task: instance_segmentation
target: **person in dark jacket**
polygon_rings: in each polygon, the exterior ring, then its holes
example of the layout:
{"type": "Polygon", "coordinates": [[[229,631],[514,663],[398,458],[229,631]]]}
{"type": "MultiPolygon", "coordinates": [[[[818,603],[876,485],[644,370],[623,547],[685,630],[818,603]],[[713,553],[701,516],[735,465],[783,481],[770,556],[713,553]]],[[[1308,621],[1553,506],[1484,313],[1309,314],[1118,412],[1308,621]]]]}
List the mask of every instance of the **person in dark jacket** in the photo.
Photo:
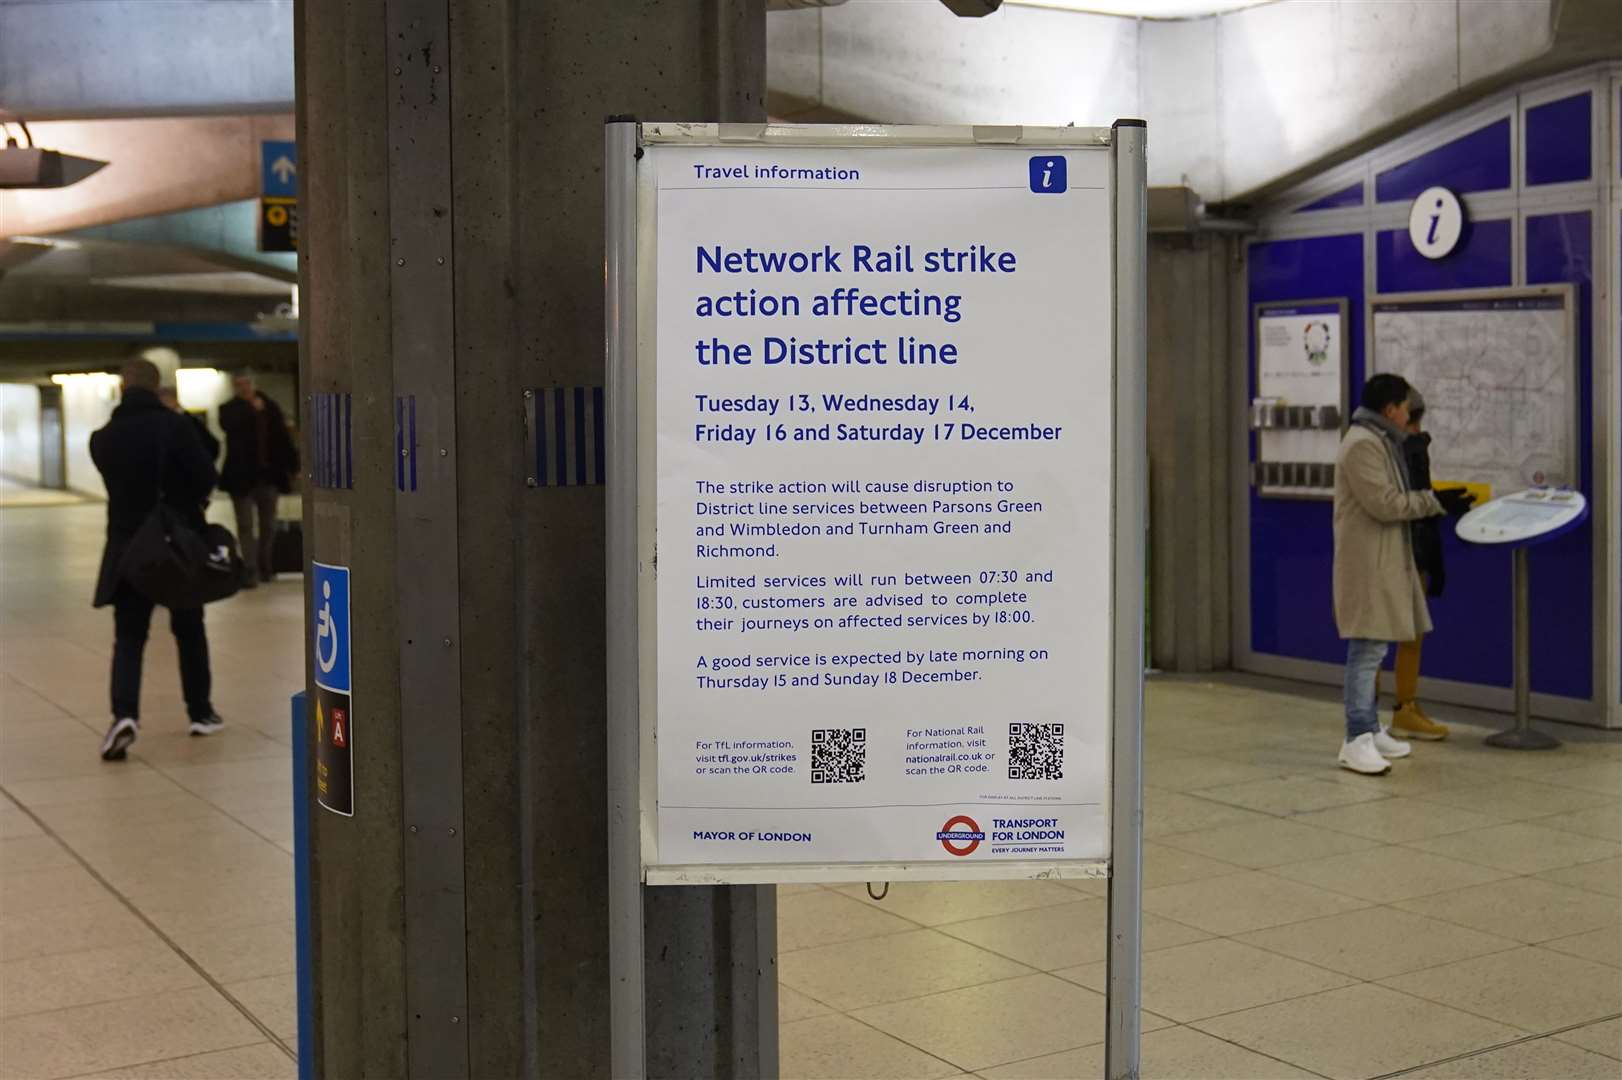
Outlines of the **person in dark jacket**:
{"type": "Polygon", "coordinates": [[[187,417],[195,426],[209,460],[212,464],[217,461],[221,445],[219,441],[209,430],[206,424],[199,416],[185,411],[179,402],[176,387],[162,386],[158,392],[159,400],[168,408],[187,417]]]}
{"type": "MultiPolygon", "coordinates": [[[[1442,740],[1450,733],[1447,726],[1429,718],[1417,700],[1422,638],[1398,643],[1394,665],[1395,706],[1391,727],[1396,736],[1426,740],[1442,740]]],[[[1445,583],[1441,518],[1425,518],[1410,523],[1414,559],[1428,597],[1435,598],[1442,596],[1445,583]]],[[[1414,490],[1432,490],[1430,454],[1431,435],[1422,430],[1425,402],[1418,389],[1412,389],[1409,398],[1409,414],[1403,451],[1414,490]]]]}
{"type": "Polygon", "coordinates": [[[282,412],[275,401],[257,390],[253,376],[245,373],[233,377],[234,398],[219,407],[219,424],[225,435],[226,457],[219,485],[233,500],[247,588],[272,579],[277,498],[291,491],[291,477],[299,469],[299,459],[282,412]],[[258,527],[256,534],[254,516],[257,511],[258,527]]]}
{"type": "MultiPolygon", "coordinates": [[[[106,425],[91,435],[89,451],[107,489],[107,537],[93,602],[95,607],[114,606],[115,640],[111,674],[112,722],[100,748],[103,760],[123,760],[139,732],[142,662],[154,603],[121,578],[120,565],[126,546],[161,499],[199,530],[204,526],[203,506],[217,476],[191,420],[170,410],[158,399],[159,372],[151,362],[136,358],[123,367],[123,398],[106,425]]],[[[210,735],[224,726],[211,703],[211,675],[203,612],[201,608],[171,610],[171,629],[176,639],[182,688],[193,735],[210,735]]]]}

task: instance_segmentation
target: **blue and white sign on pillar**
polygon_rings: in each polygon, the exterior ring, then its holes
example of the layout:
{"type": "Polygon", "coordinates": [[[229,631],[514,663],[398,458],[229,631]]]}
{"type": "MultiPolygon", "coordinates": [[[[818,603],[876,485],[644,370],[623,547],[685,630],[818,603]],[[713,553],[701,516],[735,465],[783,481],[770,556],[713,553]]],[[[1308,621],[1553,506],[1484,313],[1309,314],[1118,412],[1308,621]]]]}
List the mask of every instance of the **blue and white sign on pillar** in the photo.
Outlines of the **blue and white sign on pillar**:
{"type": "Polygon", "coordinates": [[[346,693],[350,692],[349,568],[313,562],[314,576],[314,648],[316,667],[315,682],[322,688],[346,693]]]}
{"type": "Polygon", "coordinates": [[[296,197],[298,165],[297,143],[289,140],[269,140],[261,142],[262,171],[261,194],[268,197],[296,197]]]}
{"type": "Polygon", "coordinates": [[[354,815],[353,755],[354,721],[351,698],[349,568],[315,562],[313,566],[312,642],[316,691],[313,712],[317,753],[316,784],[319,805],[343,816],[354,815]]]}
{"type": "Polygon", "coordinates": [[[270,252],[292,252],[297,250],[298,230],[297,183],[298,171],[297,143],[286,140],[269,140],[261,143],[261,185],[260,250],[270,252]]]}

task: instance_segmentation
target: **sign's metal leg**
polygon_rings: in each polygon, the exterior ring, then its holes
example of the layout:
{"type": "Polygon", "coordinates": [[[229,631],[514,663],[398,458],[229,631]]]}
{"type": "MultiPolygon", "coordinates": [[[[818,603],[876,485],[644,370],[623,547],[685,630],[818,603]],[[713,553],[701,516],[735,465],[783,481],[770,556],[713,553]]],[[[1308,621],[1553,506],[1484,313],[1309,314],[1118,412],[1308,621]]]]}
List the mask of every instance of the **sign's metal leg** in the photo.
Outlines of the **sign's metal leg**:
{"type": "Polygon", "coordinates": [[[608,704],[607,765],[608,769],[609,919],[611,1074],[616,1080],[640,1080],[647,1075],[647,1024],[644,891],[640,847],[640,704],[637,678],[637,490],[633,481],[636,455],[636,188],[637,124],[627,117],[605,125],[605,224],[607,441],[611,466],[606,490],[607,539],[608,704]]]}
{"type": "Polygon", "coordinates": [[[1116,594],[1112,748],[1111,872],[1108,900],[1106,1074],[1109,1080],[1137,1080],[1140,1072],[1141,912],[1142,746],[1145,536],[1147,483],[1146,414],[1146,132],[1142,121],[1118,121],[1114,128],[1115,188],[1115,335],[1116,421],[1114,577],[1116,594]]]}
{"type": "Polygon", "coordinates": [[[1514,628],[1514,669],[1515,723],[1513,727],[1488,736],[1485,741],[1489,746],[1521,750],[1544,750],[1560,747],[1560,741],[1552,736],[1532,728],[1530,722],[1531,667],[1530,658],[1530,604],[1529,555],[1527,546],[1516,546],[1513,555],[1514,628]]]}

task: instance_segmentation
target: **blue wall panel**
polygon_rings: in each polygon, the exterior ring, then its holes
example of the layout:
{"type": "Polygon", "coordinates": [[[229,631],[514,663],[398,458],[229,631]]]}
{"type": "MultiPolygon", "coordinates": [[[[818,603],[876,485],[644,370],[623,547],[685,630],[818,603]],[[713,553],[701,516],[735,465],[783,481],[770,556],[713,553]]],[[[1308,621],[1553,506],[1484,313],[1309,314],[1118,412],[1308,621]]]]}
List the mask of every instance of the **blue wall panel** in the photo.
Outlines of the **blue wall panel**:
{"type": "Polygon", "coordinates": [[[1381,173],[1376,178],[1376,198],[1377,202],[1400,201],[1412,198],[1433,185],[1445,186],[1457,193],[1508,189],[1511,185],[1512,172],[1510,119],[1504,118],[1381,173]]]}
{"type": "MultiPolygon", "coordinates": [[[[1331,578],[1333,548],[1330,505],[1323,502],[1264,499],[1250,492],[1251,649],[1259,653],[1332,663],[1343,662],[1344,651],[1333,622],[1331,578]]],[[[1480,685],[1510,687],[1512,679],[1512,606],[1509,552],[1463,544],[1444,528],[1449,588],[1430,605],[1437,631],[1426,640],[1424,675],[1480,685]]],[[[1592,695],[1592,533],[1583,530],[1534,551],[1534,690],[1582,699],[1592,695]]],[[[1362,234],[1255,243],[1250,249],[1248,268],[1250,303],[1345,296],[1349,299],[1349,375],[1354,397],[1366,377],[1362,234]]],[[[1382,292],[1434,291],[1510,284],[1512,223],[1502,220],[1476,223],[1455,252],[1445,260],[1429,261],[1414,252],[1404,230],[1377,234],[1378,278],[1382,292]]],[[[1526,228],[1528,283],[1570,281],[1580,285],[1579,338],[1582,400],[1591,400],[1591,215],[1580,212],[1528,218],[1526,228]]],[[[1592,472],[1591,419],[1585,410],[1582,423],[1584,489],[1592,472]]],[[[1251,340],[1251,389],[1254,394],[1254,344],[1251,340]]]]}
{"type": "MultiPolygon", "coordinates": [[[[1426,641],[1421,671],[1429,676],[1504,687],[1511,686],[1513,651],[1509,553],[1467,545],[1457,540],[1450,524],[1443,527],[1448,586],[1443,596],[1430,602],[1435,631],[1426,641]]],[[[1376,236],[1378,290],[1385,293],[1443,291],[1455,289],[1509,286],[1513,280],[1513,222],[1504,219],[1469,223],[1455,251],[1441,260],[1428,260],[1414,249],[1405,229],[1381,232],[1376,236]]]]}
{"type": "MultiPolygon", "coordinates": [[[[1533,549],[1531,554],[1534,691],[1584,698],[1592,696],[1593,558],[1593,520],[1586,527],[1533,549]]],[[[1526,275],[1528,284],[1573,283],[1578,296],[1579,453],[1583,492],[1593,499],[1593,431],[1591,402],[1593,389],[1593,220],[1589,211],[1526,217],[1526,275]]]]}
{"type": "MultiPolygon", "coordinates": [[[[1372,243],[1374,289],[1381,293],[1406,293],[1570,282],[1576,295],[1581,487],[1594,499],[1594,235],[1597,219],[1591,207],[1545,211],[1532,205],[1539,185],[1579,182],[1608,171],[1612,147],[1597,149],[1591,135],[1595,102],[1617,105],[1586,90],[1525,109],[1522,129],[1525,191],[1516,217],[1469,222],[1457,250],[1444,260],[1426,260],[1414,250],[1404,228],[1381,231],[1363,225],[1350,233],[1254,243],[1248,249],[1248,298],[1251,304],[1333,297],[1349,299],[1348,378],[1355,399],[1366,374],[1365,243],[1372,243]],[[1523,252],[1524,278],[1516,277],[1516,246],[1523,252]]],[[[1334,626],[1331,593],[1333,544],[1330,506],[1325,502],[1263,499],[1250,491],[1251,650],[1259,654],[1341,664],[1345,653],[1334,626]]],[[[1430,603],[1437,630],[1425,642],[1423,676],[1507,689],[1512,683],[1511,553],[1461,543],[1449,522],[1443,529],[1449,584],[1444,596],[1430,603]]],[[[1595,694],[1593,623],[1599,598],[1594,583],[1595,532],[1593,523],[1531,552],[1534,691],[1583,701],[1595,694]]],[[[1375,203],[1407,201],[1429,186],[1440,185],[1460,193],[1510,190],[1520,165],[1513,160],[1514,119],[1496,120],[1374,177],[1375,203]]],[[[1353,183],[1295,212],[1359,206],[1367,190],[1353,183]]],[[[1253,394],[1255,342],[1250,340],[1250,381],[1253,394]]],[[[1607,250],[1604,257],[1618,260],[1622,251],[1607,250]]],[[[1621,132],[1615,152],[1622,162],[1621,132]]]]}
{"type": "MultiPolygon", "coordinates": [[[[1344,645],[1339,641],[1333,618],[1331,571],[1333,543],[1330,503],[1258,498],[1253,488],[1250,494],[1251,647],[1256,652],[1336,663],[1344,661],[1344,645]]],[[[1248,257],[1250,303],[1346,296],[1349,301],[1348,352],[1353,386],[1361,386],[1363,365],[1364,256],[1362,232],[1347,235],[1251,244],[1248,257]]],[[[1254,325],[1250,326],[1250,390],[1254,395],[1254,325]]],[[[1255,453],[1252,435],[1250,455],[1255,453]]]]}
{"type": "Polygon", "coordinates": [[[1380,231],[1376,236],[1377,288],[1382,293],[1410,292],[1505,286],[1513,281],[1513,225],[1509,219],[1468,222],[1455,251],[1443,259],[1429,260],[1415,249],[1406,229],[1380,231]]]}
{"type": "Polygon", "coordinates": [[[1589,180],[1592,175],[1592,97],[1589,92],[1579,94],[1533,107],[1526,111],[1526,149],[1525,184],[1536,185],[1589,180]]]}
{"type": "Polygon", "coordinates": [[[1364,186],[1362,181],[1357,181],[1349,186],[1325,196],[1308,205],[1299,208],[1296,212],[1301,213],[1360,206],[1364,203],[1364,186]]]}

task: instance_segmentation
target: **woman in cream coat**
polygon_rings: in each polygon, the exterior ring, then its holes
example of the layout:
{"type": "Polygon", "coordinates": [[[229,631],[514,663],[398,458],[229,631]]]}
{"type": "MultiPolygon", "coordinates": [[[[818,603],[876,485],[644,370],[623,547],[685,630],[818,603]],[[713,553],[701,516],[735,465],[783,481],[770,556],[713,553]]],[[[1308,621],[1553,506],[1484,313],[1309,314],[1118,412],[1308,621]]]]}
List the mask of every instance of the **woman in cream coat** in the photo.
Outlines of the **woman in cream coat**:
{"type": "Polygon", "coordinates": [[[1401,376],[1382,374],[1371,377],[1338,452],[1335,484],[1333,598],[1338,634],[1348,642],[1345,688],[1346,736],[1338,758],[1342,767],[1372,776],[1389,772],[1389,760],[1408,755],[1410,746],[1388,735],[1379,724],[1376,707],[1376,678],[1392,642],[1414,640],[1432,629],[1423,583],[1415,563],[1409,522],[1446,513],[1463,513],[1471,499],[1461,492],[1412,491],[1400,445],[1407,435],[1409,385],[1401,376]]]}

